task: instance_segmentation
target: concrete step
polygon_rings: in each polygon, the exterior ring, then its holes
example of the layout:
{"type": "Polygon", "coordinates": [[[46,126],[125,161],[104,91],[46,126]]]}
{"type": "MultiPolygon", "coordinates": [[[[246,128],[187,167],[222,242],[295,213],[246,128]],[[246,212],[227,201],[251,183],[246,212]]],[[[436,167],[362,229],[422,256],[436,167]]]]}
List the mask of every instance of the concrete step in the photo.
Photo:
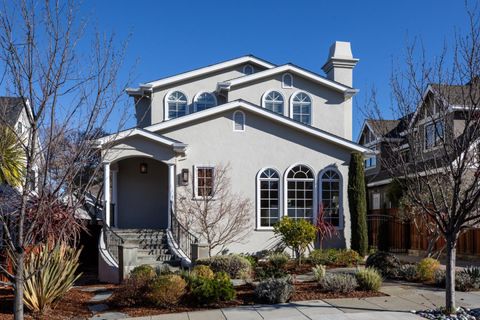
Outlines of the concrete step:
{"type": "Polygon", "coordinates": [[[171,261],[176,260],[176,257],[174,255],[170,254],[162,254],[164,255],[154,256],[137,256],[137,262],[139,265],[144,264],[153,264],[161,262],[167,262],[171,261]]]}
{"type": "Polygon", "coordinates": [[[152,256],[152,255],[156,256],[168,254],[171,254],[170,250],[167,248],[165,249],[138,249],[137,254],[137,256],[152,256]]]}

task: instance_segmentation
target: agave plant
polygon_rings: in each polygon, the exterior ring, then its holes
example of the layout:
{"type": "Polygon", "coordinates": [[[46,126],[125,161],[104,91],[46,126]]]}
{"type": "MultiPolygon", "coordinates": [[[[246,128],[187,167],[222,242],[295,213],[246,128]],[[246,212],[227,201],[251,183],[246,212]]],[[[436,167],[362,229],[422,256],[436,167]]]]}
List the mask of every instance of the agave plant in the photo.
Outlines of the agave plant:
{"type": "Polygon", "coordinates": [[[469,276],[475,288],[479,288],[480,286],[480,267],[476,266],[471,266],[467,267],[461,272],[469,276]]]}
{"type": "Polygon", "coordinates": [[[80,274],[76,275],[76,271],[79,265],[79,257],[81,250],[69,247],[64,244],[55,246],[53,249],[48,245],[42,245],[32,250],[27,257],[25,267],[25,275],[27,278],[24,285],[24,303],[31,311],[41,313],[51,307],[71,289],[74,283],[80,276],[80,274]]]}
{"type": "Polygon", "coordinates": [[[11,186],[19,186],[21,183],[24,175],[25,159],[25,155],[23,149],[15,132],[6,126],[0,126],[0,184],[5,183],[11,186]]]}

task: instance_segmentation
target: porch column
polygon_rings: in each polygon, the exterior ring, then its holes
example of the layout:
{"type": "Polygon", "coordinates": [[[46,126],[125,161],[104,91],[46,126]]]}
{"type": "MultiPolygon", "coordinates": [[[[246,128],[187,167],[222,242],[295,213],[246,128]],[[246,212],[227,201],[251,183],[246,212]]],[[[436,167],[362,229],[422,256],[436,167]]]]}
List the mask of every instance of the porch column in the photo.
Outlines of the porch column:
{"type": "Polygon", "coordinates": [[[174,197],[175,193],[175,165],[173,164],[168,164],[168,229],[172,228],[171,227],[171,218],[172,220],[171,214],[175,209],[174,197]]]}
{"type": "Polygon", "coordinates": [[[110,163],[104,163],[104,216],[105,222],[109,227],[110,225],[110,163]]]}
{"type": "Polygon", "coordinates": [[[111,170],[112,174],[112,202],[114,209],[114,215],[113,213],[114,220],[112,224],[115,228],[118,224],[118,211],[119,209],[117,203],[117,194],[118,190],[117,185],[117,179],[118,169],[114,170],[111,170]]]}

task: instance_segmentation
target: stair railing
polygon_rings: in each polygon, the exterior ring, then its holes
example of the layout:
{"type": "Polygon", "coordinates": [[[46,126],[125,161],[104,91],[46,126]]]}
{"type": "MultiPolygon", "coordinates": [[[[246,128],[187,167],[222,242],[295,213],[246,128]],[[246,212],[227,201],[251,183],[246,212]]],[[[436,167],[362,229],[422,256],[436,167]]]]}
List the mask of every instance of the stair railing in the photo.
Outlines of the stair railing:
{"type": "Polygon", "coordinates": [[[119,254],[118,249],[119,245],[125,244],[124,243],[124,239],[114,231],[111,227],[106,224],[105,223],[102,229],[102,230],[104,237],[105,246],[107,250],[111,255],[114,260],[117,264],[118,266],[119,260],[119,254]]]}
{"type": "Polygon", "coordinates": [[[173,239],[180,250],[191,260],[191,244],[198,243],[198,238],[189,231],[178,219],[172,207],[171,212],[171,231],[173,239]]]}

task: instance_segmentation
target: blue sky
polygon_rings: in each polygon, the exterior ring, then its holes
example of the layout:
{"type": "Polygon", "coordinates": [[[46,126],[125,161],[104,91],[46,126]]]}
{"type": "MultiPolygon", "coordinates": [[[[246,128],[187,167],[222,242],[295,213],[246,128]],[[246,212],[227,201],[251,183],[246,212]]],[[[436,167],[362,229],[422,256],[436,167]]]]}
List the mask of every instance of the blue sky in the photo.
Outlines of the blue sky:
{"type": "MultiPolygon", "coordinates": [[[[131,34],[123,77],[134,65],[135,77],[130,86],[243,55],[252,54],[277,64],[290,62],[322,74],[321,67],[326,60],[329,46],[336,40],[351,41],[354,56],[361,59],[354,72],[354,86],[362,91],[355,97],[354,110],[354,140],[363,120],[363,115],[359,110],[365,102],[372,88],[376,88],[381,105],[386,106],[390,103],[389,79],[393,65],[401,65],[405,44],[415,37],[421,38],[428,54],[432,56],[439,53],[445,41],[451,40],[456,28],[464,31],[467,26],[464,2],[459,0],[345,1],[262,1],[258,0],[234,1],[129,1],[125,0],[109,1],[85,0],[82,5],[81,15],[96,24],[99,30],[116,34],[120,40],[131,34]]],[[[133,117],[129,125],[134,125],[133,117]]]]}

